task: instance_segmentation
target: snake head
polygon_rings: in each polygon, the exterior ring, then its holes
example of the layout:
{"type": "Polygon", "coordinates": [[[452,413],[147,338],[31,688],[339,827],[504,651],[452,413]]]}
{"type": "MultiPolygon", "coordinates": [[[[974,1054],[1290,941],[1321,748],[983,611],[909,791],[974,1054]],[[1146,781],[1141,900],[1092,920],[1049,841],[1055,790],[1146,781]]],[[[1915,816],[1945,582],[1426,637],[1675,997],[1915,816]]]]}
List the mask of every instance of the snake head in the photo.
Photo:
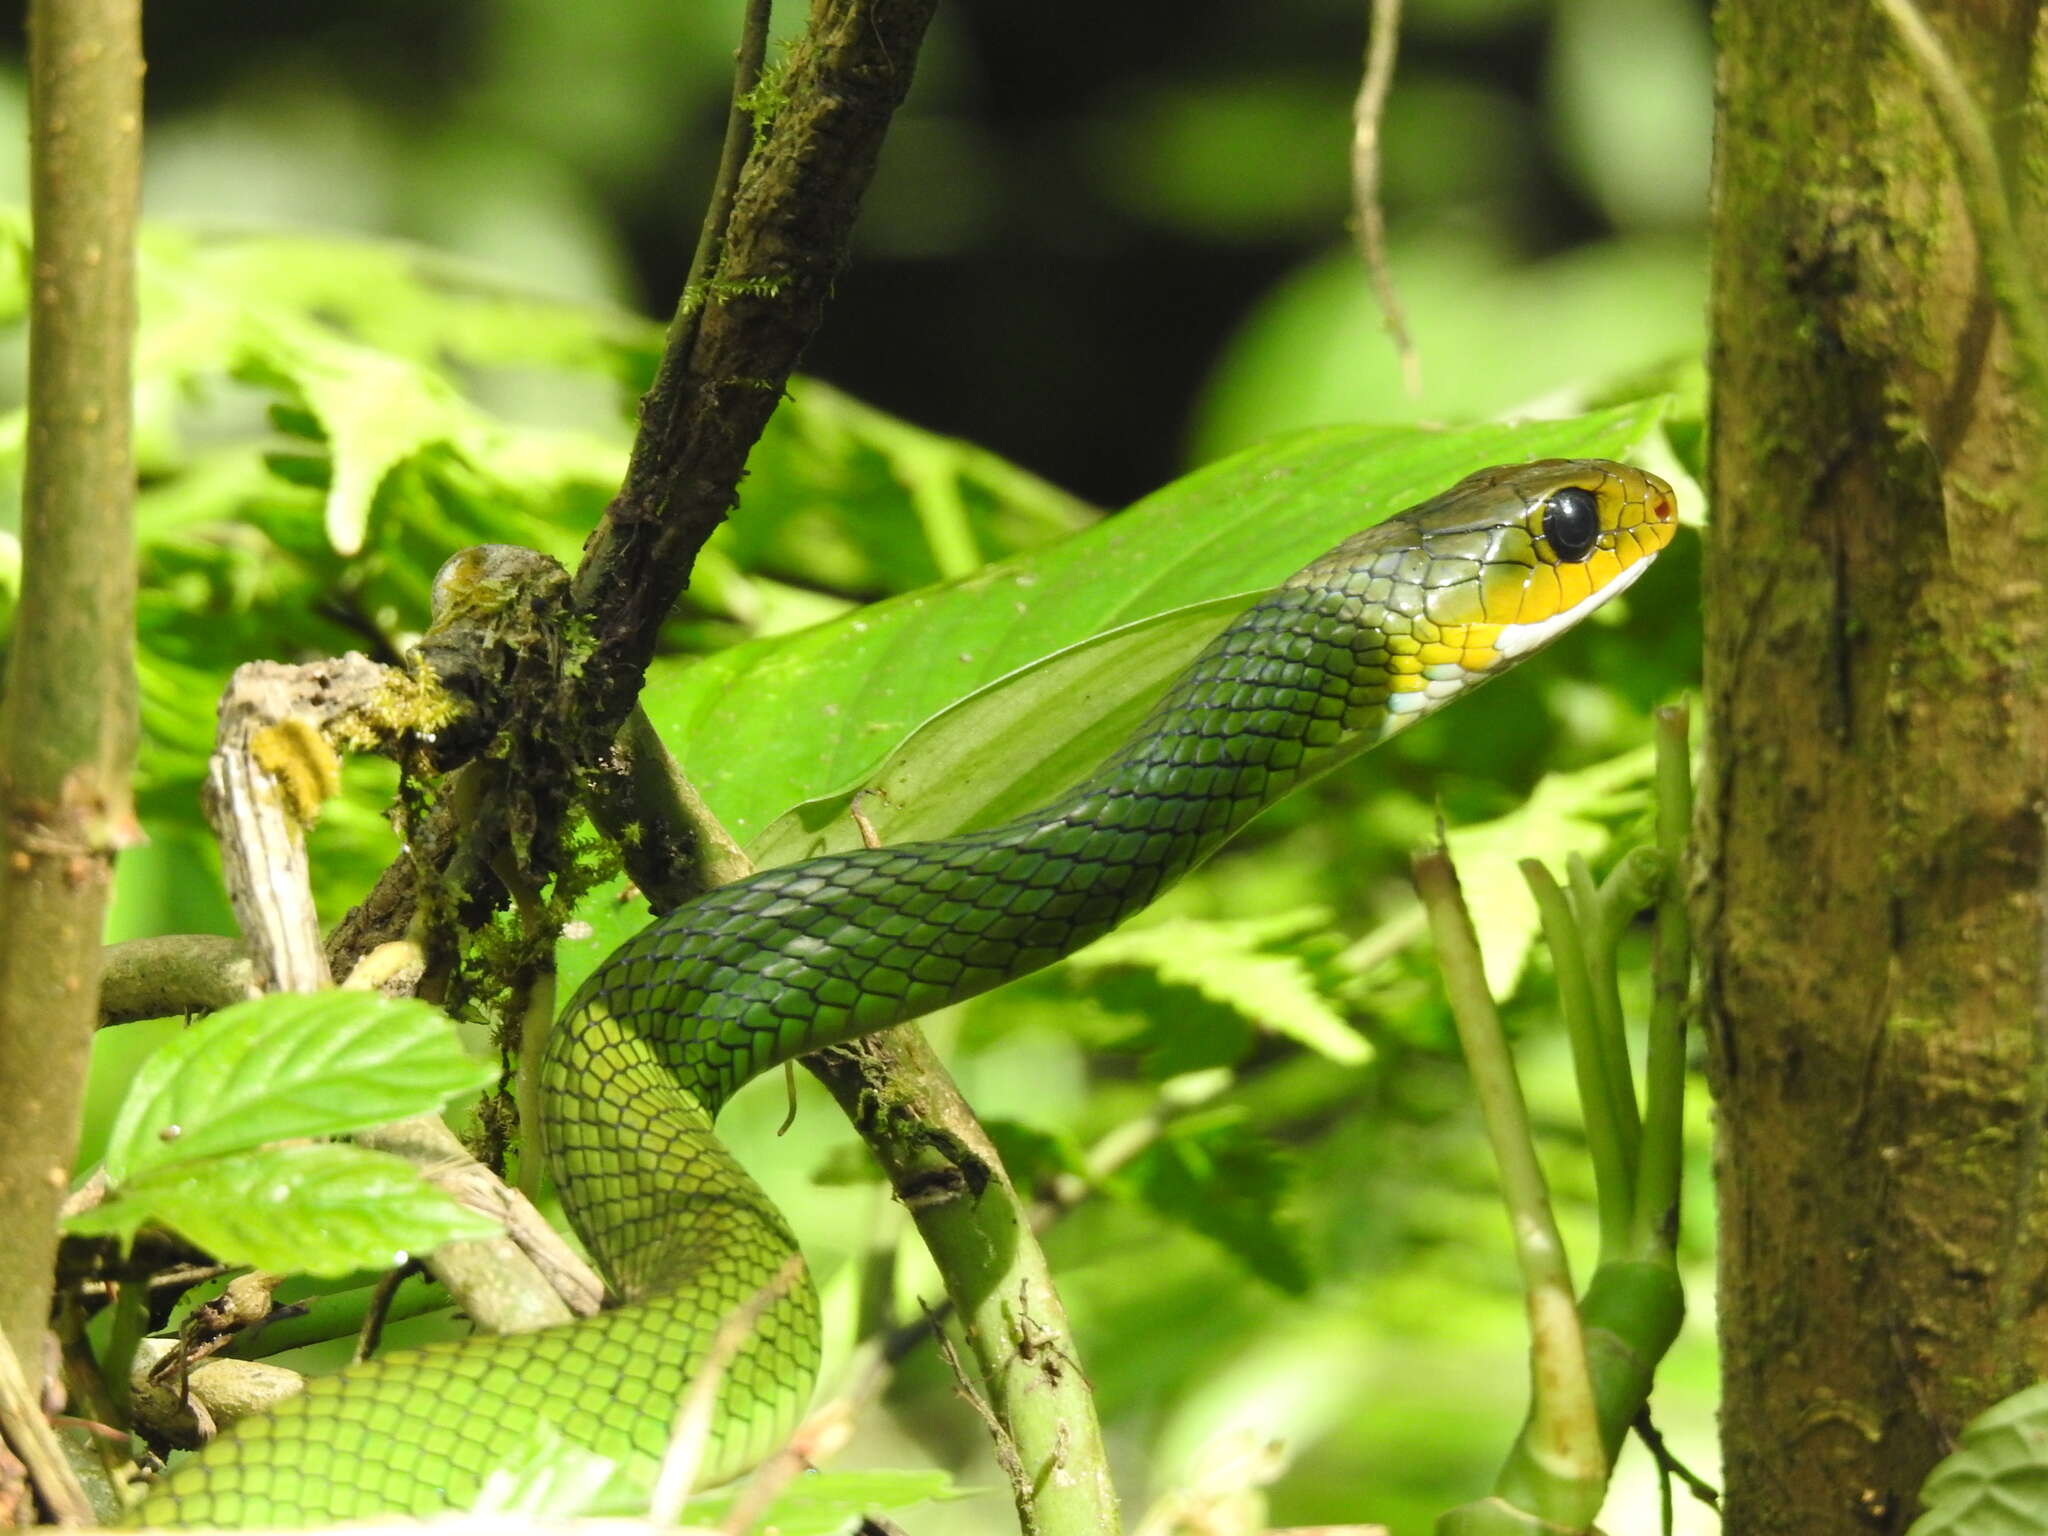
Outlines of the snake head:
{"type": "Polygon", "coordinates": [[[1552,640],[1637,579],[1676,531],[1676,498],[1668,482],[1646,471],[1602,459],[1548,460],[1481,470],[1442,493],[1363,532],[1302,572],[1290,584],[1343,592],[1349,621],[1385,637],[1362,660],[1378,674],[1370,693],[1385,689],[1382,736],[1396,730],[1552,640]]]}

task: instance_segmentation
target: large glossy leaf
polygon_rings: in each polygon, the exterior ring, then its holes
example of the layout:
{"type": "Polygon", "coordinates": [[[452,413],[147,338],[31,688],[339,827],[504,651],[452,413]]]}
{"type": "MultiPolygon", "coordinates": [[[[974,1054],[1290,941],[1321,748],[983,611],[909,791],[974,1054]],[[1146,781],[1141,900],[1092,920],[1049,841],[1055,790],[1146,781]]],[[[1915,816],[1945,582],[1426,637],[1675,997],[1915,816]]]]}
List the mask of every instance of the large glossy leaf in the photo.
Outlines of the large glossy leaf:
{"type": "Polygon", "coordinates": [[[194,1025],[157,1052],[137,1075],[110,1136],[105,1169],[118,1189],[151,1170],[294,1138],[334,1135],[440,1107],[458,1094],[479,1089],[494,1079],[497,1068],[467,1055],[447,1018],[425,1003],[387,1000],[373,993],[335,991],[312,994],[275,994],[225,1009],[194,1025]]]}
{"type": "Polygon", "coordinates": [[[919,726],[860,787],[802,803],[776,819],[748,849],[760,867],[768,867],[860,845],[853,800],[883,843],[894,844],[1000,823],[1081,778],[1109,754],[1192,654],[1256,596],[1242,593],[1138,621],[1059,652],[976,691],[919,726]],[[1049,716],[1065,728],[1047,729],[1049,716]]]}
{"type": "MultiPolygon", "coordinates": [[[[1652,400],[1564,421],[1476,426],[1442,433],[1409,428],[1338,427],[1306,432],[1247,451],[1176,482],[1101,525],[1056,545],[994,563],[969,578],[890,600],[811,630],[749,643],[698,662],[657,667],[643,700],[728,828],[748,843],[791,806],[858,788],[911,733],[979,689],[1110,631],[1202,604],[1217,604],[1217,627],[1228,618],[1227,599],[1249,600],[1346,536],[1434,493],[1482,465],[1546,456],[1625,457],[1657,424],[1662,403],[1652,400]]],[[[986,765],[959,807],[926,806],[933,825],[954,826],[987,806],[992,779],[1033,777],[1045,753],[1025,746],[1010,766],[986,765]]],[[[1073,698],[1039,710],[1033,724],[1041,737],[1072,737],[1097,722],[1089,707],[1073,698]]],[[[1192,621],[1181,636],[1187,648],[1136,645],[1161,684],[1206,637],[1192,621]]],[[[1144,706],[1145,687],[1130,686],[1120,706],[1128,717],[1144,706]]],[[[802,838],[778,833],[777,854],[802,850],[802,838]]],[[[951,790],[929,785],[925,799],[951,790]]]]}

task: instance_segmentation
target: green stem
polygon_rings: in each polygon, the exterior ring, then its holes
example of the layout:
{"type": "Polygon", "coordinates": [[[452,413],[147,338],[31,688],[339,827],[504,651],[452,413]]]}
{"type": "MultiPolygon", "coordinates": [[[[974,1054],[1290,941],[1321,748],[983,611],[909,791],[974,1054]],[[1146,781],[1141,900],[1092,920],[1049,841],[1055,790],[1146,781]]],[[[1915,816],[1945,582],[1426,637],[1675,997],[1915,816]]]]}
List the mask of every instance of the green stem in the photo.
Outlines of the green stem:
{"type": "Polygon", "coordinates": [[[1120,1527],[1119,1511],[1090,1390],[1030,1217],[989,1141],[921,1033],[902,1026],[803,1058],[842,1106],[882,1165],[935,1259],[976,1360],[996,1427],[1016,1453],[1013,1490],[1024,1536],[1114,1536],[1120,1527]]]}
{"type": "Polygon", "coordinates": [[[1684,1015],[1691,974],[1691,936],[1684,889],[1684,864],[1692,813],[1687,711],[1681,706],[1667,706],[1656,711],[1657,783],[1656,837],[1665,867],[1654,915],[1653,994],[1647,1037],[1645,1077],[1645,1135],[1638,1170],[1631,1250],[1637,1258],[1670,1260],[1676,1230],[1682,1161],[1685,1062],[1684,1015]]]}
{"type": "Polygon", "coordinates": [[[1603,1261],[1626,1251],[1634,1204],[1633,1173],[1623,1145],[1621,1122],[1613,1107],[1616,1097],[1596,1023],[1581,931],[1562,889],[1540,861],[1524,860],[1519,866],[1535,898],[1555,971],[1559,1008],[1570,1044],[1589,1153],[1594,1172],[1603,1261]]]}
{"type": "Polygon", "coordinates": [[[1621,1005],[1615,950],[1626,915],[1617,923],[1611,905],[1604,901],[1582,854],[1570,854],[1566,863],[1573,909],[1576,916],[1610,1112],[1614,1116],[1623,1156],[1632,1171],[1639,1154],[1641,1130],[1633,1067],[1621,1005]]]}
{"type": "Polygon", "coordinates": [[[1531,1416],[1495,1483],[1495,1495],[1514,1507],[1573,1530],[1591,1523],[1604,1496],[1608,1459],[1602,1450],[1593,1387],[1565,1250],[1555,1224],[1511,1053],[1486,984],[1477,939],[1448,854],[1440,846],[1414,856],[1414,881],[1427,909],[1449,1000],[1501,1179],[1531,1318],[1531,1416]]]}
{"type": "Polygon", "coordinates": [[[135,728],[131,409],[135,238],[142,104],[139,0],[33,0],[29,7],[30,197],[34,236],[29,293],[28,441],[22,505],[20,598],[0,703],[0,1048],[0,1102],[8,1106],[0,1166],[0,1336],[40,1382],[59,1215],[75,1152],[89,1051],[96,1026],[102,926],[115,852],[139,837],[128,789],[135,728]]]}

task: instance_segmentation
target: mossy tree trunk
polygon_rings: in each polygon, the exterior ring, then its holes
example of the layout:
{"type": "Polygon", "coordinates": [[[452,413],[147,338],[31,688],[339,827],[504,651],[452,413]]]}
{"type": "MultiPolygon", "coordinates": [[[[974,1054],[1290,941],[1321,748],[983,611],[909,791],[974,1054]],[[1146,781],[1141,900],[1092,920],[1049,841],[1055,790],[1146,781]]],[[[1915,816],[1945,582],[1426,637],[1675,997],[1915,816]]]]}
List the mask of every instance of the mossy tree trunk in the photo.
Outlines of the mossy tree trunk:
{"type": "MultiPolygon", "coordinates": [[[[2048,462],[2036,375],[2018,365],[2009,293],[1992,285],[1928,73],[1876,0],[1725,0],[1719,9],[1719,127],[1714,212],[1712,491],[1706,670],[1711,729],[1702,868],[1708,1031],[1719,1108],[1727,1521],[1738,1536],[1870,1536],[1909,1525],[1919,1484],[1969,1416],[2048,1371],[2048,1197],[2042,1174],[2048,1091],[2048,462]]],[[[1923,10],[1989,131],[2022,247],[2048,250],[2048,15],[2037,0],[1926,0],[1923,10]]]]}

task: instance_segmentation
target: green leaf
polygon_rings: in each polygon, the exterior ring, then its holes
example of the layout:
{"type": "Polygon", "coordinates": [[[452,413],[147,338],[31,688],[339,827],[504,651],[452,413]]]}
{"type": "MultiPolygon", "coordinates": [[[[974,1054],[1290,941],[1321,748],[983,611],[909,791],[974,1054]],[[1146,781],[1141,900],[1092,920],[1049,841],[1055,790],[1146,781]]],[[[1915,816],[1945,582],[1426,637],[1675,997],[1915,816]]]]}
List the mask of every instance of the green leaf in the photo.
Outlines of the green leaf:
{"type": "Polygon", "coordinates": [[[344,1145],[314,1144],[276,1147],[154,1167],[122,1185],[110,1200],[67,1221],[69,1231],[131,1236],[146,1223],[166,1226],[226,1263],[329,1277],[401,1262],[407,1254],[428,1251],[450,1240],[492,1236],[498,1224],[460,1205],[424,1181],[410,1164],[395,1156],[344,1145]]]}
{"type": "Polygon", "coordinates": [[[1926,1511],[1910,1528],[1907,1536],[2035,1536],[2048,1526],[2048,1383],[2039,1383],[2014,1393],[1966,1425],[1954,1450],[1932,1470],[1920,1492],[1926,1511]]]}
{"type": "Polygon", "coordinates": [[[768,867],[862,845],[852,813],[854,797],[881,841],[892,845],[1000,823],[1083,778],[1118,746],[1192,655],[1256,598],[1245,592],[1139,621],[1060,651],[975,692],[917,728],[860,790],[800,803],[771,824],[749,850],[759,866],[768,867]],[[1073,722],[1070,731],[1046,730],[1048,715],[1073,722]]]}
{"type": "Polygon", "coordinates": [[[1294,1178],[1294,1164],[1277,1148],[1250,1131],[1232,1113],[1219,1111],[1176,1122],[1110,1181],[1109,1188],[1143,1203],[1157,1214],[1209,1237],[1259,1278],[1290,1294],[1303,1294],[1311,1283],[1303,1236],[1286,1206],[1294,1178]]]}
{"type": "MultiPolygon", "coordinates": [[[[1262,592],[1343,538],[1445,488],[1478,466],[1549,455],[1623,457],[1655,430],[1662,405],[1653,400],[1561,422],[1474,426],[1449,432],[1352,426],[1317,429],[1256,448],[1179,480],[1114,518],[1058,544],[1001,560],[962,580],[898,597],[804,632],[750,642],[693,663],[657,663],[642,700],[728,829],[748,843],[793,804],[853,792],[920,726],[988,684],[1113,630],[1200,605],[1262,592]]],[[[1080,708],[1042,711],[1037,728],[1053,738],[1075,734],[1090,725],[1080,708]]],[[[950,826],[992,802],[989,784],[965,791],[961,810],[935,804],[925,814],[950,826]]],[[[1183,635],[1183,662],[1208,637],[1191,625],[1183,635]]],[[[1163,652],[1153,661],[1163,682],[1180,664],[1163,652]]],[[[777,850],[803,846],[785,837],[777,850]]]]}
{"type": "Polygon", "coordinates": [[[1254,919],[1226,920],[1178,917],[1115,931],[1072,957],[1067,965],[1085,975],[1125,968],[1144,969],[1169,985],[1191,988],[1212,1002],[1228,1007],[1259,1029],[1288,1037],[1342,1065],[1357,1066],[1370,1059],[1372,1048],[1328,999],[1302,956],[1286,947],[1307,933],[1328,928],[1329,913],[1311,908],[1254,919]]]}
{"type": "Polygon", "coordinates": [[[1087,1176],[1087,1154],[1071,1137],[1005,1118],[984,1118],[983,1126],[1014,1186],[1028,1199],[1049,1193],[1054,1181],[1064,1175],[1087,1176]]]}
{"type": "Polygon", "coordinates": [[[1540,923],[1535,901],[1519,871],[1519,861],[1534,858],[1559,869],[1572,852],[1592,857],[1611,840],[1613,821],[1641,810],[1647,804],[1654,749],[1647,745],[1577,771],[1546,775],[1522,804],[1495,820],[1449,831],[1447,839],[1480,942],[1488,984],[1496,998],[1511,996],[1540,923]]]}
{"type": "Polygon", "coordinates": [[[193,1025],[152,1057],[137,1074],[111,1133],[105,1161],[108,1178],[121,1190],[151,1170],[206,1159],[286,1139],[335,1135],[437,1108],[496,1079],[496,1067],[468,1056],[447,1017],[423,1002],[387,1000],[371,992],[333,991],[310,994],[275,994],[226,1008],[193,1025]]]}

